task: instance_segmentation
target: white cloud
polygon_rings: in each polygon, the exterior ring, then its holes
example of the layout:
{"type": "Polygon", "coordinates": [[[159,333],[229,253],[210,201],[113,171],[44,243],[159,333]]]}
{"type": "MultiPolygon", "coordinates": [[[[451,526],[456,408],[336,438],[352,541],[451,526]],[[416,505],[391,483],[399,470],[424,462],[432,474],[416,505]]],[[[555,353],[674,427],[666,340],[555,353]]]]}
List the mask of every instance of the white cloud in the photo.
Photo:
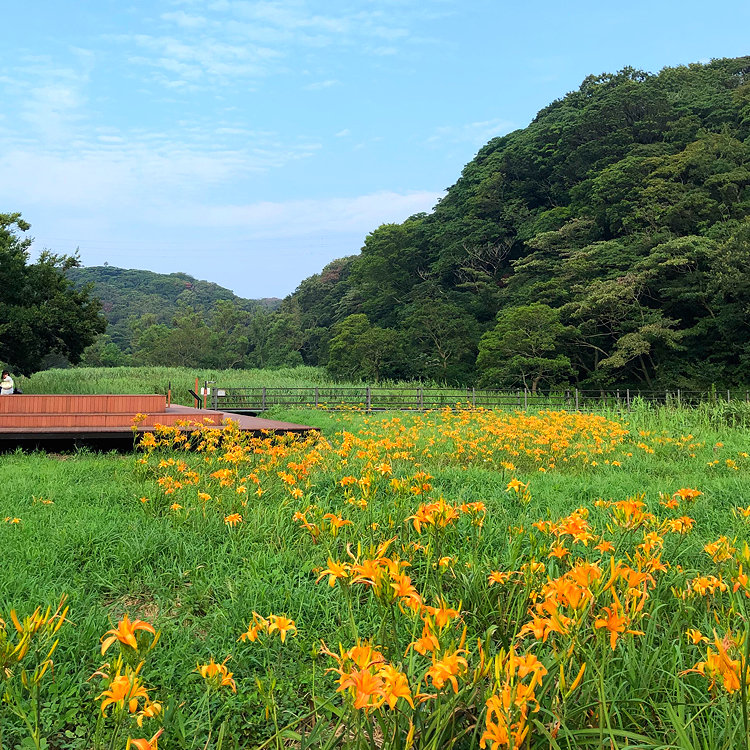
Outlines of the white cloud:
{"type": "Polygon", "coordinates": [[[350,129],[346,128],[334,134],[336,138],[340,138],[349,136],[351,133],[350,129]]]}
{"type": "Polygon", "coordinates": [[[258,134],[242,148],[211,148],[200,142],[211,135],[198,131],[192,140],[172,140],[160,133],[141,134],[131,133],[98,135],[88,141],[80,142],[76,151],[63,152],[16,143],[0,153],[0,203],[74,208],[82,210],[110,210],[116,212],[126,206],[151,205],[163,206],[179,202],[199,192],[275,168],[279,168],[293,161],[309,157],[320,149],[320,144],[303,139],[297,142],[283,144],[275,134],[258,134]]]}
{"type": "Polygon", "coordinates": [[[217,82],[225,84],[237,83],[237,79],[252,79],[286,70],[301,48],[321,48],[339,46],[373,56],[397,55],[403,45],[424,43],[427,39],[415,32],[422,21],[435,15],[416,0],[393,4],[387,8],[375,3],[367,4],[364,8],[344,2],[313,3],[308,0],[195,0],[184,4],[186,8],[163,13],[159,17],[160,27],[147,33],[121,35],[115,38],[121,44],[139,49],[129,55],[131,63],[153,68],[159,72],[154,79],[172,88],[207,86],[217,82]],[[322,12],[313,6],[325,8],[322,12]]]}
{"type": "Polygon", "coordinates": [[[188,221],[196,228],[211,229],[227,228],[239,230],[245,235],[257,238],[297,237],[320,234],[359,233],[363,236],[383,223],[402,221],[412,214],[431,210],[443,194],[431,191],[418,191],[402,193],[384,191],[365,195],[346,198],[312,199],[277,202],[257,202],[244,205],[190,205],[177,210],[171,214],[171,220],[180,223],[188,221]]]}
{"type": "Polygon", "coordinates": [[[437,146],[452,143],[469,143],[476,146],[482,145],[492,138],[509,132],[514,126],[513,122],[503,119],[490,119],[492,120],[478,121],[456,126],[444,126],[436,128],[432,134],[425,141],[426,145],[437,146]]]}
{"type": "Polygon", "coordinates": [[[327,89],[335,86],[340,85],[340,81],[333,79],[328,79],[330,80],[325,80],[311,83],[303,87],[305,88],[303,89],[313,91],[327,89]]]}

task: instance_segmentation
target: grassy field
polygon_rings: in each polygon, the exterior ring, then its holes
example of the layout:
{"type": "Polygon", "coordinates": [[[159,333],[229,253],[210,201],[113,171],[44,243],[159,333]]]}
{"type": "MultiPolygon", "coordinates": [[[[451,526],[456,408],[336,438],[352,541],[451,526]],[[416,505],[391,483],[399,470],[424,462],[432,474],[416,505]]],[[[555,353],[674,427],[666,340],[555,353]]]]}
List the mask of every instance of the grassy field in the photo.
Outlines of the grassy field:
{"type": "Polygon", "coordinates": [[[2,747],[124,748],[128,737],[149,739],[163,727],[160,747],[476,747],[712,749],[747,748],[747,615],[750,464],[746,434],[695,411],[642,410],[623,417],[472,412],[421,415],[289,412],[274,415],[322,427],[322,438],[240,441],[230,434],[187,451],[182,436],[167,432],[134,454],[5,455],[0,460],[5,493],[0,498],[0,684],[6,696],[0,707],[2,747]],[[135,633],[137,650],[117,639],[103,655],[100,639],[126,615],[149,624],[135,633]],[[22,620],[38,606],[52,607],[47,620],[18,622],[30,645],[24,658],[10,610],[22,620]],[[65,594],[69,609],[63,622],[54,609],[65,594]],[[52,669],[42,670],[56,638],[52,669]],[[162,634],[153,649],[151,625],[162,634]]]}
{"type": "Polygon", "coordinates": [[[214,381],[224,386],[296,387],[334,384],[323,368],[301,366],[292,368],[232,370],[197,370],[187,368],[142,366],[138,367],[53,369],[41,371],[28,378],[18,377],[18,384],[25,393],[93,393],[137,394],[142,393],[166,393],[170,383],[174,402],[192,406],[193,400],[187,391],[194,389],[196,376],[201,386],[206,381],[214,381]]]}

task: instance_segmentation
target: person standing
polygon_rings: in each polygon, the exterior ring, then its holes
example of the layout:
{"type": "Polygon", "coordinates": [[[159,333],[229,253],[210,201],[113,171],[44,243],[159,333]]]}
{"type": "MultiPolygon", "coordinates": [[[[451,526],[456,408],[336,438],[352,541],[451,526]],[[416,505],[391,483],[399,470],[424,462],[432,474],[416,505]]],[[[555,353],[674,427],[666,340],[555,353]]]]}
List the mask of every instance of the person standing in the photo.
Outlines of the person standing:
{"type": "Polygon", "coordinates": [[[12,395],[15,389],[14,386],[14,382],[7,370],[4,370],[0,379],[0,395],[12,395]]]}

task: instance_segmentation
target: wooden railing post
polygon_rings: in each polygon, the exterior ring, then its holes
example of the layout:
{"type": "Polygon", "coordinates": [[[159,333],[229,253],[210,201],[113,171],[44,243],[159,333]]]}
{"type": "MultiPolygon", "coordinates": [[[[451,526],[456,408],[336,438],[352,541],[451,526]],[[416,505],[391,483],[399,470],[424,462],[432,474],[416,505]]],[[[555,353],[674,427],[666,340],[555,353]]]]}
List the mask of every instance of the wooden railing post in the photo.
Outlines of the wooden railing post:
{"type": "Polygon", "coordinates": [[[579,391],[577,387],[575,390],[575,407],[576,411],[579,411],[579,391]]]}
{"type": "Polygon", "coordinates": [[[367,411],[371,410],[372,403],[371,396],[371,387],[367,385],[366,394],[366,407],[367,411]]]}
{"type": "Polygon", "coordinates": [[[262,403],[261,410],[264,411],[266,410],[266,387],[262,387],[262,403]]]}
{"type": "Polygon", "coordinates": [[[319,404],[319,391],[318,387],[315,387],[315,407],[318,408],[319,404]]]}
{"type": "Polygon", "coordinates": [[[524,410],[525,412],[528,408],[528,391],[525,387],[524,390],[524,410]]]}

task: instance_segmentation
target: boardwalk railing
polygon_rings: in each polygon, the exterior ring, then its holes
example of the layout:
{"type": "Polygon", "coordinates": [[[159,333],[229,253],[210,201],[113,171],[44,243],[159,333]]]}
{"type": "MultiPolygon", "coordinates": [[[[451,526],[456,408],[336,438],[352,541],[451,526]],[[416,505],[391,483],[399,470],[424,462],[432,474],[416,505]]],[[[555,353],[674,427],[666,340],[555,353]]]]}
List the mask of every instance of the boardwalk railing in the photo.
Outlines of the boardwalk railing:
{"type": "Polygon", "coordinates": [[[259,413],[275,407],[295,408],[316,408],[378,411],[393,410],[423,411],[446,408],[503,408],[511,410],[542,409],[572,410],[610,408],[630,409],[636,402],[670,406],[694,406],[704,403],[750,401],[750,394],[745,391],[649,391],[625,389],[610,391],[569,389],[547,394],[533,394],[528,390],[494,390],[467,388],[403,387],[378,387],[368,386],[280,388],[262,387],[224,387],[206,384],[205,392],[206,406],[215,410],[259,413]]]}

